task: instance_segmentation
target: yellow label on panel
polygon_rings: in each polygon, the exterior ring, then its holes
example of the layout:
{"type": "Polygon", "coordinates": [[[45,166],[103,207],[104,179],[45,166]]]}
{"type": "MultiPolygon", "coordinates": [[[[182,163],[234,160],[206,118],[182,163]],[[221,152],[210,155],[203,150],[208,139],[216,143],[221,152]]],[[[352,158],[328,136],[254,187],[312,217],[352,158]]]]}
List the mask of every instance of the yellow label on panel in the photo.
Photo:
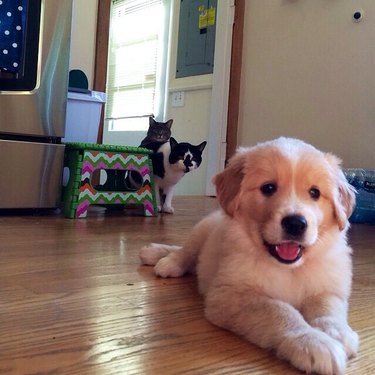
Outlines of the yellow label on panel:
{"type": "Polygon", "coordinates": [[[208,13],[206,9],[202,11],[201,11],[199,15],[199,28],[201,29],[207,27],[208,21],[208,16],[207,18],[208,13]]]}
{"type": "Polygon", "coordinates": [[[213,26],[215,23],[216,7],[215,9],[212,5],[207,11],[207,26],[213,26]]]}

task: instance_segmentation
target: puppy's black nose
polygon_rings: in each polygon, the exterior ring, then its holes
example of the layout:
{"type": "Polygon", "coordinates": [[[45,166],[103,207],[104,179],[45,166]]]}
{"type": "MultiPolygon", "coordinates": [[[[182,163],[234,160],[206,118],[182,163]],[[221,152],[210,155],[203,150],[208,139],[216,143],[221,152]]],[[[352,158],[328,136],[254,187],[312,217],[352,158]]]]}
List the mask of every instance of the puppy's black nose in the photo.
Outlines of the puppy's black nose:
{"type": "Polygon", "coordinates": [[[307,222],[304,216],[300,215],[290,215],[284,217],[281,222],[282,227],[284,230],[286,234],[297,237],[303,235],[307,227],[307,222]]]}

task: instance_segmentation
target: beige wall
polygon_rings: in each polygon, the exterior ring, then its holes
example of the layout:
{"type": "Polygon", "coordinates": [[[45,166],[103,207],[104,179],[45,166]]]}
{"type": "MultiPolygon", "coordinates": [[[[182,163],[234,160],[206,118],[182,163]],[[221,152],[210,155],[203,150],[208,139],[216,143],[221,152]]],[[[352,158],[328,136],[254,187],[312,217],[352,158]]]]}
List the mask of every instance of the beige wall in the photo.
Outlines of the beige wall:
{"type": "Polygon", "coordinates": [[[98,0],[74,0],[73,5],[72,33],[71,42],[70,70],[75,69],[80,69],[87,75],[89,83],[89,89],[92,89],[93,85],[95,54],[96,32],[97,8],[98,0]]]}
{"type": "Polygon", "coordinates": [[[371,0],[356,1],[352,0],[333,1],[319,0],[314,1],[306,0],[246,0],[246,5],[240,109],[239,144],[253,144],[259,141],[282,135],[299,137],[311,142],[321,148],[338,154],[344,161],[344,165],[348,167],[360,166],[374,169],[375,121],[375,2],[371,0]],[[356,23],[352,21],[352,13],[359,8],[364,10],[363,22],[356,23]]]}

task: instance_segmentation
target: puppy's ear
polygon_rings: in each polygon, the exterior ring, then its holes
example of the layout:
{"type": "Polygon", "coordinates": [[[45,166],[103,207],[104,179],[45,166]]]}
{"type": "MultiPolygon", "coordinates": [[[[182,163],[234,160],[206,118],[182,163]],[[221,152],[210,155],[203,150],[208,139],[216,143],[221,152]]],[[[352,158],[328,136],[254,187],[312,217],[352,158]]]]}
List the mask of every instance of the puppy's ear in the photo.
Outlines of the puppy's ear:
{"type": "Polygon", "coordinates": [[[326,158],[330,164],[333,169],[334,176],[336,183],[336,188],[333,194],[333,202],[336,220],[337,220],[340,230],[343,230],[347,227],[348,219],[352,213],[355,205],[355,195],[356,191],[354,187],[348,183],[346,178],[340,167],[342,161],[333,154],[326,154],[326,158]]]}
{"type": "Polygon", "coordinates": [[[217,197],[219,202],[221,206],[225,211],[228,215],[233,216],[235,210],[238,204],[239,194],[242,180],[244,175],[244,170],[243,172],[246,156],[245,149],[239,149],[235,155],[230,159],[228,164],[226,168],[221,172],[214,176],[213,181],[216,187],[217,197]]]}

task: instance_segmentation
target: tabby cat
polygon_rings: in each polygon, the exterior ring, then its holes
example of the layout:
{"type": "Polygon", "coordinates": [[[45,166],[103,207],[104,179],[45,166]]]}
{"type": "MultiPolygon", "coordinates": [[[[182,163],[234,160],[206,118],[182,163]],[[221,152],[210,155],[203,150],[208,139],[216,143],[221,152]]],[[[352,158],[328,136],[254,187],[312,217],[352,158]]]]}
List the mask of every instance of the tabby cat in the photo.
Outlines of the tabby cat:
{"type": "Polygon", "coordinates": [[[185,174],[198,168],[202,161],[202,153],[207,143],[206,141],[205,141],[198,145],[193,145],[187,142],[179,143],[171,136],[170,140],[161,145],[157,151],[151,156],[153,165],[156,195],[158,210],[159,212],[174,213],[174,209],[172,206],[172,200],[175,186],[177,183],[185,174]]]}
{"type": "Polygon", "coordinates": [[[149,117],[149,128],[146,137],[141,141],[140,147],[143,147],[151,149],[154,151],[156,151],[149,147],[153,147],[158,143],[163,143],[168,141],[171,135],[171,127],[174,119],[171,119],[166,122],[157,122],[153,117],[149,117]]]}

